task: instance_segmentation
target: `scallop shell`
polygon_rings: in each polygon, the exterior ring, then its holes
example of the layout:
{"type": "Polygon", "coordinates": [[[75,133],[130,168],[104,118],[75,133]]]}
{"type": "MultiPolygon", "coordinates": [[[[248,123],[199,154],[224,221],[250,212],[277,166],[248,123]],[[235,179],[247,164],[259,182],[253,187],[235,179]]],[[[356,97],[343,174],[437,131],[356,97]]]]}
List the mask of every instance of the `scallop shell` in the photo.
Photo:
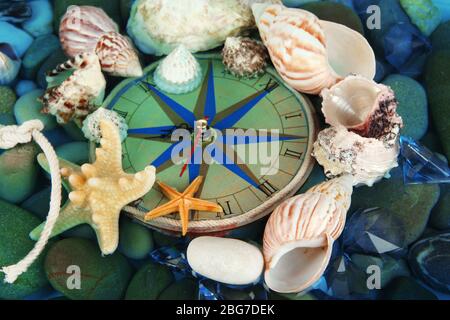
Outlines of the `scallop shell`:
{"type": "Polygon", "coordinates": [[[375,54],[366,39],[359,33],[343,25],[331,22],[319,20],[315,15],[305,10],[290,8],[279,5],[255,4],[252,8],[261,37],[269,52],[272,61],[279,74],[290,85],[298,91],[310,94],[318,94],[325,88],[329,88],[350,74],[359,74],[370,79],[374,78],[376,71],[376,65],[375,54]]]}
{"type": "Polygon", "coordinates": [[[324,168],[326,175],[331,178],[346,173],[352,174],[356,185],[366,185],[371,186],[388,174],[391,169],[398,166],[397,159],[399,152],[399,133],[402,126],[402,118],[396,113],[397,103],[394,93],[390,88],[359,76],[350,76],[328,90],[323,90],[323,110],[326,120],[332,127],[320,132],[314,146],[313,154],[317,160],[324,168]]]}
{"type": "Polygon", "coordinates": [[[0,46],[0,85],[8,85],[15,80],[20,70],[21,62],[10,45],[3,42],[0,46]]]}
{"type": "Polygon", "coordinates": [[[331,256],[333,243],[340,235],[344,229],[347,212],[350,206],[353,180],[349,174],[318,185],[305,193],[289,199],[285,201],[276,208],[268,220],[264,233],[263,250],[266,266],[265,281],[269,288],[277,292],[286,293],[299,292],[305,290],[317,281],[326,269],[331,256]]]}
{"type": "Polygon", "coordinates": [[[93,53],[83,53],[60,65],[47,76],[49,86],[41,100],[43,104],[42,112],[54,115],[59,123],[66,123],[72,120],[83,119],[100,105],[103,100],[106,85],[106,81],[102,73],[98,57],[93,53]],[[59,78],[66,76],[67,72],[70,75],[59,84],[58,83],[59,78]]]}
{"type": "Polygon", "coordinates": [[[225,42],[224,48],[222,52],[223,62],[229,72],[238,77],[251,78],[263,73],[267,65],[268,55],[267,50],[261,42],[249,38],[237,37],[228,37],[225,42]]]}
{"type": "Polygon", "coordinates": [[[166,92],[176,94],[188,93],[188,92],[192,91],[200,85],[202,76],[201,68],[195,57],[182,45],[180,45],[161,61],[154,74],[154,80],[157,86],[166,92]]]}
{"type": "Polygon", "coordinates": [[[119,29],[116,23],[100,8],[89,6],[78,6],[72,5],[67,10],[61,21],[59,31],[60,40],[64,51],[70,58],[86,52],[94,52],[99,56],[102,69],[114,76],[133,77],[141,76],[143,73],[136,51],[130,40],[126,37],[118,33],[119,29]]]}

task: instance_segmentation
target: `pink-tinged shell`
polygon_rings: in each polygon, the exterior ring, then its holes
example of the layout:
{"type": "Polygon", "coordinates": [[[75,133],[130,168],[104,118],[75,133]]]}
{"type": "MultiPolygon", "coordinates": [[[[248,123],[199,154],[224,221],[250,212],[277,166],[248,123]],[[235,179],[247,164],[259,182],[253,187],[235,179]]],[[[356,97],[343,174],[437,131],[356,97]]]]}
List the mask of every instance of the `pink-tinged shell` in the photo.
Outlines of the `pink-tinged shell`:
{"type": "Polygon", "coordinates": [[[91,6],[79,6],[71,5],[67,10],[64,16],[62,17],[59,30],[59,35],[62,47],[65,53],[70,57],[74,57],[79,54],[86,52],[92,52],[95,50],[98,41],[103,34],[110,32],[118,32],[118,26],[102,9],[91,6]]]}
{"type": "Polygon", "coordinates": [[[340,81],[349,74],[360,74],[371,79],[375,76],[376,68],[376,62],[374,52],[364,37],[357,32],[345,26],[331,22],[319,20],[315,15],[305,10],[290,8],[279,5],[256,4],[252,7],[261,37],[269,52],[272,61],[280,76],[291,86],[300,92],[312,94],[319,94],[324,88],[328,88],[340,81]]]}
{"type": "Polygon", "coordinates": [[[264,234],[263,251],[266,265],[265,280],[270,289],[282,293],[299,292],[306,289],[319,279],[329,262],[333,243],[341,234],[345,225],[346,215],[350,205],[353,181],[351,176],[346,175],[342,177],[323,183],[311,189],[306,193],[286,200],[274,210],[267,223],[264,234]]]}
{"type": "Polygon", "coordinates": [[[138,77],[142,76],[143,72],[138,56],[131,41],[126,37],[116,32],[110,32],[101,36],[96,46],[95,51],[101,62],[102,70],[109,73],[114,76],[131,77],[138,77]]]}

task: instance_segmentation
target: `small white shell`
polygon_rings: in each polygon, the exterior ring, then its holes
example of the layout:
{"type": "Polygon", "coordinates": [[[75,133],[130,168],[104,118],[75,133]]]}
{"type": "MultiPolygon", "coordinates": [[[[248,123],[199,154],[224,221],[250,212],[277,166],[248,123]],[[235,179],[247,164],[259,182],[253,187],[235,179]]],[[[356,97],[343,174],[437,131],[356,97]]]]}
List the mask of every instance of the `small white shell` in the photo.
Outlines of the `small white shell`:
{"type": "Polygon", "coordinates": [[[121,141],[124,141],[127,136],[128,127],[125,119],[120,116],[117,112],[103,108],[96,109],[96,111],[89,115],[87,117],[83,122],[82,130],[84,134],[87,139],[94,142],[99,143],[101,138],[100,122],[105,119],[115,124],[119,131],[121,141]]]}
{"type": "Polygon", "coordinates": [[[8,85],[15,80],[20,70],[21,62],[14,52],[13,48],[7,44],[0,44],[0,85],[8,85]]]}
{"type": "Polygon", "coordinates": [[[267,48],[273,63],[281,77],[291,86],[298,91],[311,94],[319,94],[322,89],[331,87],[349,74],[359,74],[370,79],[374,78],[376,70],[375,54],[366,39],[357,32],[345,26],[331,22],[319,20],[316,16],[309,12],[301,9],[287,8],[281,5],[254,4],[252,8],[261,37],[267,48]]]}
{"type": "Polygon", "coordinates": [[[264,264],[263,257],[259,249],[252,245],[240,240],[206,236],[195,238],[190,243],[187,250],[187,259],[189,264],[194,271],[210,279],[220,282],[233,285],[244,285],[256,282],[262,273],[264,264]]]}
{"type": "Polygon", "coordinates": [[[311,189],[306,193],[286,200],[276,208],[268,220],[264,234],[264,257],[266,264],[265,281],[269,288],[275,291],[285,293],[299,292],[305,290],[317,281],[326,269],[331,255],[333,242],[340,236],[345,225],[346,215],[350,205],[352,190],[352,177],[348,175],[323,183],[311,189]]]}

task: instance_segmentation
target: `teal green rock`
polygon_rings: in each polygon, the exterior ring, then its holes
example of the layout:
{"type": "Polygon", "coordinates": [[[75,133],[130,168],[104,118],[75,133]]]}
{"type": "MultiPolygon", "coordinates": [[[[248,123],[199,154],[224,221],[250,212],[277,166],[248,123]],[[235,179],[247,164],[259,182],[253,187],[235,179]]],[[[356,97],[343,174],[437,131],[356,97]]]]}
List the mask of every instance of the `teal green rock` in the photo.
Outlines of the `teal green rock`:
{"type": "Polygon", "coordinates": [[[330,21],[345,25],[350,28],[364,35],[364,28],[360,18],[353,10],[346,6],[342,4],[328,1],[322,2],[315,2],[307,3],[301,6],[302,9],[312,12],[314,14],[322,20],[330,21]]]}
{"type": "Polygon", "coordinates": [[[59,39],[54,35],[50,34],[36,38],[28,49],[23,58],[23,62],[22,73],[23,78],[31,80],[35,79],[35,78],[40,67],[51,54],[60,47],[59,39]]]}
{"type": "Polygon", "coordinates": [[[395,93],[396,98],[398,101],[397,113],[402,117],[404,126],[401,131],[402,135],[411,137],[417,140],[421,139],[427,131],[428,127],[428,105],[426,92],[422,85],[415,80],[406,76],[395,74],[387,77],[383,82],[384,85],[390,86],[395,93]]]}
{"type": "Polygon", "coordinates": [[[16,95],[14,91],[10,88],[6,86],[0,86],[0,115],[3,114],[12,114],[13,112],[14,105],[16,101],[16,95]]]}
{"type": "MultiPolygon", "coordinates": [[[[30,231],[40,224],[40,220],[31,213],[9,203],[0,200],[0,266],[7,266],[15,264],[25,257],[34,246],[35,242],[31,240],[28,235],[30,231]]],[[[4,282],[4,274],[0,272],[0,299],[21,299],[47,286],[48,282],[45,275],[44,268],[44,259],[46,252],[43,252],[40,256],[30,267],[27,272],[21,275],[14,284],[8,284],[4,282]]]]}
{"type": "Polygon", "coordinates": [[[75,238],[69,238],[57,242],[50,248],[45,261],[45,272],[52,286],[67,297],[73,300],[114,300],[123,298],[125,291],[132,276],[132,268],[127,261],[120,253],[116,253],[103,257],[96,243],[90,240],[75,238]],[[81,283],[80,289],[68,289],[68,284],[76,285],[70,277],[80,271],[81,283]],[[70,266],[78,266],[79,270],[70,270],[70,266]]]}
{"type": "Polygon", "coordinates": [[[437,297],[430,291],[421,285],[415,280],[409,277],[398,277],[391,282],[381,293],[381,299],[386,300],[437,300],[437,297]]]}
{"type": "Polygon", "coordinates": [[[172,284],[163,291],[158,298],[158,300],[198,300],[198,284],[194,280],[190,279],[183,279],[172,284]]]}
{"type": "Polygon", "coordinates": [[[154,246],[153,241],[152,235],[151,231],[147,228],[127,218],[123,218],[120,222],[120,239],[119,244],[120,252],[124,254],[126,257],[139,260],[148,257],[154,246]]]}
{"type": "Polygon", "coordinates": [[[156,231],[154,232],[153,233],[153,238],[154,242],[157,247],[170,246],[174,245],[175,244],[180,241],[180,237],[170,236],[165,234],[161,232],[156,231]]]}
{"type": "Polygon", "coordinates": [[[301,194],[306,192],[312,187],[325,181],[326,179],[323,168],[316,162],[312,171],[306,181],[296,194],[301,194]]]}
{"type": "Polygon", "coordinates": [[[59,31],[59,26],[61,18],[66,12],[67,8],[71,5],[80,5],[78,6],[86,5],[93,6],[101,8],[120,26],[122,25],[121,10],[120,4],[120,0],[59,0],[54,2],[54,29],[59,31]]]}
{"type": "Polygon", "coordinates": [[[430,56],[427,62],[424,73],[424,77],[426,88],[428,93],[429,105],[431,111],[434,128],[439,136],[444,151],[447,158],[450,159],[450,121],[447,120],[450,119],[450,64],[448,63],[450,60],[450,50],[442,50],[434,53],[430,56]]]}
{"type": "Polygon", "coordinates": [[[40,88],[46,89],[47,87],[46,74],[50,71],[57,67],[59,64],[63,63],[68,60],[68,59],[64,53],[61,48],[59,48],[49,56],[41,66],[37,72],[36,81],[40,88]]]}
{"type": "Polygon", "coordinates": [[[55,129],[57,125],[56,119],[53,115],[45,114],[41,113],[42,107],[42,103],[37,99],[42,96],[45,91],[38,89],[30,92],[26,94],[19,98],[15,104],[14,109],[14,114],[19,125],[25,122],[30,120],[37,119],[42,121],[44,125],[44,130],[50,130],[55,129]]]}
{"type": "Polygon", "coordinates": [[[11,125],[15,125],[17,124],[15,119],[14,115],[10,114],[0,114],[0,125],[5,125],[3,126],[11,125]]]}
{"type": "Polygon", "coordinates": [[[162,292],[174,282],[174,277],[169,269],[161,265],[151,263],[144,266],[135,274],[128,287],[125,298],[127,300],[154,300],[158,298],[162,292]]]}
{"type": "Polygon", "coordinates": [[[401,5],[411,19],[412,23],[416,25],[422,33],[426,36],[430,36],[432,33],[440,23],[442,18],[439,9],[435,6],[431,0],[400,0],[401,5]]]}
{"type": "Polygon", "coordinates": [[[44,35],[51,34],[53,31],[52,23],[53,21],[53,14],[52,5],[49,0],[34,0],[32,1],[28,1],[28,4],[31,8],[32,13],[32,17],[26,21],[22,24],[22,28],[34,37],[38,37],[44,35]]]}
{"type": "Polygon", "coordinates": [[[51,187],[48,187],[34,194],[23,202],[20,206],[24,209],[34,214],[41,219],[41,221],[45,220],[48,214],[49,210],[50,197],[51,191],[51,187]]]}
{"type": "Polygon", "coordinates": [[[84,136],[83,132],[81,130],[75,123],[76,122],[70,122],[61,126],[63,129],[67,134],[67,135],[75,141],[81,141],[86,142],[87,140],[84,136]]]}
{"type": "Polygon", "coordinates": [[[94,230],[89,225],[85,224],[83,224],[70,229],[60,235],[64,238],[81,238],[96,241],[96,235],[94,230]]]}
{"type": "Polygon", "coordinates": [[[434,51],[446,50],[450,50],[450,21],[446,21],[448,22],[443,23],[440,25],[438,27],[432,34],[430,38],[431,39],[432,47],[434,51]]]}
{"type": "Polygon", "coordinates": [[[390,210],[402,223],[405,227],[405,244],[408,245],[417,240],[423,232],[429,219],[431,211],[439,199],[440,190],[438,185],[404,185],[400,169],[396,168],[392,172],[392,178],[388,179],[384,179],[372,187],[361,187],[354,189],[352,197],[352,205],[349,212],[354,212],[359,208],[384,208],[390,210]]]}
{"type": "Polygon", "coordinates": [[[59,157],[75,164],[80,165],[84,164],[89,162],[89,144],[86,142],[72,142],[60,146],[55,150],[58,156],[59,157]]]}
{"type": "Polygon", "coordinates": [[[437,204],[434,208],[431,215],[430,220],[430,225],[434,228],[441,230],[450,230],[450,184],[441,184],[441,195],[439,200],[437,204]]]}
{"type": "Polygon", "coordinates": [[[13,203],[19,203],[23,201],[33,193],[37,180],[38,168],[36,158],[39,151],[36,145],[32,143],[20,145],[6,151],[0,155],[0,198],[13,203]]]}

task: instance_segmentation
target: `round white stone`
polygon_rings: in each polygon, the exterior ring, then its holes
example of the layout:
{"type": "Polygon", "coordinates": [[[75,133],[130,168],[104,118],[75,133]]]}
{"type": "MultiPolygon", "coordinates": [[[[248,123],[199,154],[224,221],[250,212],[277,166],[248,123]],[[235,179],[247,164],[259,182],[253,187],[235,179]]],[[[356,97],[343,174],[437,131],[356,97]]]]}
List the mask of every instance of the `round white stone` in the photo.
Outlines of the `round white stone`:
{"type": "Polygon", "coordinates": [[[203,236],[192,240],[187,249],[187,257],[189,264],[194,271],[210,279],[227,284],[240,285],[250,284],[258,280],[263,270],[264,262],[262,253],[257,247],[240,240],[207,236],[203,236]]]}

